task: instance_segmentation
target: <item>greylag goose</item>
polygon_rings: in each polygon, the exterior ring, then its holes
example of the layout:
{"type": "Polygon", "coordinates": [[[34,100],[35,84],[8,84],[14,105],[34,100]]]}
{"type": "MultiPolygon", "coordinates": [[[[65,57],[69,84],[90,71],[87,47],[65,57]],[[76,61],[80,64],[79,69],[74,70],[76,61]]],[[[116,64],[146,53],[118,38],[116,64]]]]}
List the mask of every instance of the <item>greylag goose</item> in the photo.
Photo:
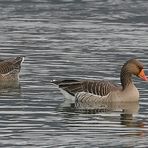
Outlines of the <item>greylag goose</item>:
{"type": "Polygon", "coordinates": [[[148,80],[146,76],[145,76],[143,64],[138,60],[134,58],[129,60],[122,66],[120,75],[121,85],[122,86],[118,86],[114,84],[109,81],[101,80],[63,80],[59,81],[53,80],[52,83],[57,84],[66,98],[68,94],[69,94],[74,97],[76,101],[87,102],[93,101],[94,102],[129,102],[138,101],[139,99],[139,92],[135,86],[132,82],[132,75],[134,75],[146,81],[147,80],[148,80]]]}
{"type": "Polygon", "coordinates": [[[22,57],[18,56],[20,57],[5,59],[0,59],[0,81],[13,81],[18,80],[19,77],[19,73],[21,68],[21,64],[23,61],[24,57],[22,57]]]}

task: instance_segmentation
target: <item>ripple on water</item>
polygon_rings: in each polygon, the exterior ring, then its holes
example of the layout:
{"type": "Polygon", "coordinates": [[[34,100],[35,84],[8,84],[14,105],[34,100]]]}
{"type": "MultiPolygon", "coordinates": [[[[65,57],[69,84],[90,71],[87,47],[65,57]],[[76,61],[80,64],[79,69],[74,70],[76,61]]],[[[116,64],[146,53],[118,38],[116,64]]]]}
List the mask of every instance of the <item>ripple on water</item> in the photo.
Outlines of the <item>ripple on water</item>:
{"type": "MultiPolygon", "coordinates": [[[[76,1],[72,0],[62,0],[54,1],[40,0],[36,1],[32,0],[28,1],[18,0],[12,1],[9,0],[0,2],[0,27],[0,33],[1,57],[8,57],[22,55],[26,55],[22,68],[20,76],[20,87],[11,89],[0,90],[0,139],[1,147],[79,147],[83,148],[90,147],[145,147],[148,145],[147,141],[148,135],[147,112],[147,83],[134,78],[135,84],[139,88],[140,94],[139,111],[138,107],[131,113],[123,111],[118,107],[103,109],[99,109],[94,106],[89,111],[85,104],[79,104],[79,108],[75,108],[75,104],[65,103],[64,97],[56,87],[50,84],[51,79],[79,78],[80,79],[86,78],[91,79],[108,79],[119,83],[119,79],[120,69],[123,63],[128,59],[135,56],[141,59],[145,66],[145,71],[147,74],[147,56],[148,52],[147,47],[147,2],[143,0],[141,1],[115,1],[109,0],[105,1],[87,0],[76,1]]],[[[134,108],[133,103],[129,108],[130,109],[134,108]]]]}

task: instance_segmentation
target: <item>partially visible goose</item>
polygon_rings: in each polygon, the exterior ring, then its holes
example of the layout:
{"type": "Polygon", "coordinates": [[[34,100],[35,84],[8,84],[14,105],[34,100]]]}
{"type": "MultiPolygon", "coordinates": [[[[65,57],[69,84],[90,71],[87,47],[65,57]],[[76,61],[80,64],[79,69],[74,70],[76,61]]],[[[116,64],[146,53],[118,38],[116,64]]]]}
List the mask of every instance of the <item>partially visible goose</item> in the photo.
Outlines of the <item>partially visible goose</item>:
{"type": "Polygon", "coordinates": [[[0,81],[9,81],[7,82],[11,81],[14,81],[19,79],[19,73],[21,68],[21,64],[23,61],[24,57],[21,57],[19,56],[15,58],[4,59],[0,59],[0,81]]]}
{"type": "Polygon", "coordinates": [[[59,86],[59,87],[62,91],[62,92],[67,98],[67,94],[69,94],[73,96],[75,96],[77,102],[78,101],[86,102],[92,101],[96,102],[100,101],[107,102],[129,102],[138,101],[139,99],[139,92],[135,86],[132,82],[132,75],[134,75],[146,81],[147,80],[148,80],[146,76],[145,76],[143,64],[138,60],[134,58],[135,59],[131,59],[126,62],[121,69],[120,78],[121,82],[121,86],[118,86],[114,84],[109,81],[99,80],[65,80],[57,81],[55,80],[51,82],[53,83],[59,86]]]}

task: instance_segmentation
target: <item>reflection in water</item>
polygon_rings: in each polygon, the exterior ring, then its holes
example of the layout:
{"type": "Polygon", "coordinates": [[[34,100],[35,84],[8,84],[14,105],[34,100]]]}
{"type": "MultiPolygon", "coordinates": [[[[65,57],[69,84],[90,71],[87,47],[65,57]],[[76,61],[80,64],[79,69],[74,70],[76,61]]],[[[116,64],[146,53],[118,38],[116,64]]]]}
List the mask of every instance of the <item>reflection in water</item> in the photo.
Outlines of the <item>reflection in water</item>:
{"type": "Polygon", "coordinates": [[[134,117],[133,115],[138,113],[139,109],[139,102],[123,102],[105,103],[101,102],[97,103],[89,102],[90,103],[81,102],[77,102],[73,103],[69,102],[70,101],[66,99],[65,102],[60,105],[61,112],[62,111],[71,112],[75,112],[87,114],[93,114],[104,113],[119,112],[120,114],[120,121],[121,125],[126,125],[128,127],[144,127],[144,123],[141,121],[137,121],[134,117]]]}
{"type": "MultiPolygon", "coordinates": [[[[57,89],[49,85],[49,81],[53,79],[64,79],[68,77],[72,79],[77,78],[88,78],[101,79],[106,78],[118,82],[120,66],[126,60],[136,56],[143,61],[146,69],[148,66],[148,49],[147,35],[148,29],[147,24],[148,20],[147,9],[147,1],[143,0],[138,1],[108,0],[36,0],[4,0],[0,2],[0,35],[1,57],[6,57],[24,55],[26,56],[25,61],[22,67],[22,72],[20,81],[21,89],[17,88],[3,89],[4,91],[8,91],[11,93],[4,93],[0,94],[0,139],[1,147],[17,147],[22,148],[35,147],[39,148],[48,147],[77,147],[81,148],[96,147],[129,147],[133,144],[133,147],[147,147],[148,133],[147,135],[148,128],[146,124],[148,111],[147,108],[148,104],[147,97],[147,83],[139,82],[136,78],[134,82],[140,90],[141,99],[140,100],[140,109],[139,114],[135,115],[131,113],[133,118],[129,117],[130,122],[135,121],[140,119],[145,121],[145,128],[137,128],[125,128],[129,118],[125,116],[125,111],[123,111],[124,117],[120,117],[121,112],[116,112],[108,110],[104,113],[96,112],[96,114],[87,114],[79,113],[83,108],[73,103],[71,107],[67,105],[67,112],[56,111],[56,107],[63,101],[63,97],[57,89]],[[145,136],[140,139],[139,135],[134,134],[139,130],[145,130],[145,136]],[[17,96],[12,94],[22,90],[21,94],[17,96]],[[134,137],[129,135],[133,133],[134,137]]],[[[64,111],[64,106],[60,108],[64,111]]]]}
{"type": "Polygon", "coordinates": [[[121,113],[123,114],[120,114],[121,125],[126,125],[128,127],[138,127],[143,128],[144,126],[144,125],[143,121],[136,121],[136,119],[134,119],[133,114],[121,113]]]}
{"type": "Polygon", "coordinates": [[[20,94],[21,92],[21,88],[20,84],[18,80],[14,81],[0,81],[0,95],[4,94],[2,95],[7,94],[5,95],[14,94],[20,94]]]}

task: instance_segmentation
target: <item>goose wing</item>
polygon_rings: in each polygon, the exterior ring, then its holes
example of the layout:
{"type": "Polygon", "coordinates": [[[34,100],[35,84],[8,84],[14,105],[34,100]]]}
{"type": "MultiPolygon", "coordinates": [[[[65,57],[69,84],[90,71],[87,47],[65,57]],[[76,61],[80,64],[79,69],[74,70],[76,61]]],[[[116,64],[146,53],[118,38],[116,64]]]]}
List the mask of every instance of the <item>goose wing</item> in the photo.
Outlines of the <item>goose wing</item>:
{"type": "Polygon", "coordinates": [[[14,71],[18,71],[19,73],[21,66],[21,64],[23,60],[23,57],[17,57],[15,58],[6,59],[2,60],[1,58],[0,63],[0,74],[3,75],[10,73],[14,71]]]}
{"type": "Polygon", "coordinates": [[[61,88],[71,94],[74,95],[79,92],[86,92],[101,96],[105,96],[106,95],[112,91],[119,89],[117,85],[114,84],[109,81],[99,80],[64,80],[60,81],[54,81],[52,82],[59,86],[59,88],[61,88]]]}

